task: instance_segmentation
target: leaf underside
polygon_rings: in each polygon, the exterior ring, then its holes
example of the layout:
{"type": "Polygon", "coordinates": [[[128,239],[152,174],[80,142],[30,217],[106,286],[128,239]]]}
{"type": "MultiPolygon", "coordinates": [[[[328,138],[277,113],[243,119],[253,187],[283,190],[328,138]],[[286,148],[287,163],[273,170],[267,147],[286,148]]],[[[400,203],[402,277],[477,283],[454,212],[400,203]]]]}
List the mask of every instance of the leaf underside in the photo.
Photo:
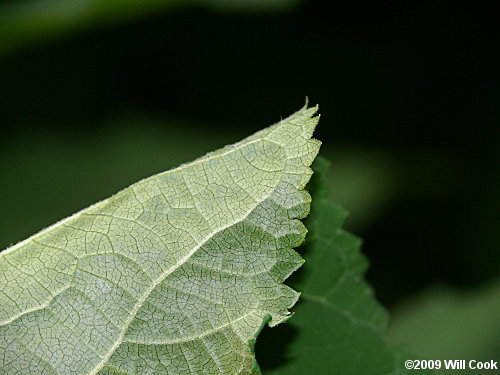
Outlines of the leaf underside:
{"type": "Polygon", "coordinates": [[[298,293],[281,283],[304,262],[293,249],[303,241],[306,231],[300,220],[308,214],[311,198],[304,188],[312,173],[310,166],[319,150],[320,142],[310,138],[319,118],[313,116],[318,108],[304,108],[288,118],[238,143],[209,154],[195,161],[136,183],[112,197],[59,222],[0,254],[0,368],[3,374],[113,374],[117,375],[180,374],[251,374],[260,372],[253,353],[255,338],[265,322],[273,326],[289,318],[288,310],[297,301],[298,293]]]}

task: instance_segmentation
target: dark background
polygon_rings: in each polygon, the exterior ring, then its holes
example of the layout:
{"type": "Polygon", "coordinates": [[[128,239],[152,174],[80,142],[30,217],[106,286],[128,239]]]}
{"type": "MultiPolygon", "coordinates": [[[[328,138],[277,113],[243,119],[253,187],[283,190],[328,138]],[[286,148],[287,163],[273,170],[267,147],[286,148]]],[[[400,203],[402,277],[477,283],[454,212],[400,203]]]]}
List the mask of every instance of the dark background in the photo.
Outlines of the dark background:
{"type": "Polygon", "coordinates": [[[346,227],[365,239],[364,252],[373,264],[367,276],[382,303],[391,309],[401,301],[437,284],[470,291],[488,285],[498,276],[500,257],[497,244],[498,216],[498,120],[500,48],[497,12],[474,2],[403,2],[364,4],[353,2],[268,0],[267,6],[259,6],[259,1],[242,1],[239,7],[219,1],[209,2],[156,1],[150,8],[126,10],[98,9],[88,13],[70,8],[61,13],[39,12],[34,1],[2,2],[0,12],[0,78],[0,121],[2,125],[0,156],[0,247],[7,247],[55,221],[113,193],[139,179],[170,168],[223,145],[234,142],[302,107],[306,94],[312,104],[319,103],[322,118],[315,136],[323,141],[322,155],[332,160],[331,181],[336,200],[352,213],[346,227]]]}

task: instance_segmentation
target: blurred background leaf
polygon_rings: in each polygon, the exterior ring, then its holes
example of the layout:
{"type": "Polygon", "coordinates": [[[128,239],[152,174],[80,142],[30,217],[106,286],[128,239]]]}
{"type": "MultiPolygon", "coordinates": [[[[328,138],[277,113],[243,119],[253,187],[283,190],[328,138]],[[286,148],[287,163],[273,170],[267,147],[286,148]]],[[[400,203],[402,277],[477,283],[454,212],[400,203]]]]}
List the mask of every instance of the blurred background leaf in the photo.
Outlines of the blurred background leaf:
{"type": "MultiPolygon", "coordinates": [[[[422,293],[414,298],[407,300],[394,310],[389,328],[389,337],[393,342],[406,344],[409,349],[427,358],[446,360],[455,359],[473,359],[477,361],[498,360],[500,356],[500,348],[497,341],[500,336],[500,279],[495,282],[476,291],[464,293],[447,287],[435,287],[422,293]]],[[[463,374],[463,370],[452,371],[441,368],[436,374],[463,374]]]]}
{"type": "MultiPolygon", "coordinates": [[[[479,4],[464,2],[438,2],[357,4],[310,0],[239,1],[169,0],[119,1],[0,0],[0,150],[0,245],[1,249],[145,176],[171,168],[206,151],[237,140],[266,123],[272,123],[302,106],[307,94],[313,103],[319,102],[322,119],[316,135],[323,141],[322,154],[332,161],[330,179],[335,201],[351,212],[346,227],[364,239],[364,252],[372,263],[367,276],[382,303],[392,310],[406,299],[440,284],[457,291],[452,304],[457,308],[477,303],[473,293],[498,279],[500,260],[498,248],[498,199],[499,81],[500,49],[498,43],[499,28],[495,12],[479,4]]],[[[426,329],[421,340],[409,331],[408,338],[423,343],[433,335],[426,329]]],[[[415,306],[396,314],[398,320],[419,310],[415,306]]],[[[436,292],[428,301],[443,298],[436,292]]],[[[453,316],[449,308],[441,314],[453,316]]]]}
{"type": "Polygon", "coordinates": [[[6,3],[0,7],[0,55],[8,53],[31,44],[59,38],[66,38],[71,33],[94,27],[105,27],[114,26],[122,22],[141,18],[159,11],[165,11],[175,6],[188,5],[190,1],[182,0],[146,0],[142,1],[124,0],[117,1],[111,0],[76,0],[72,1],[58,0],[25,0],[6,3]]]}
{"type": "Polygon", "coordinates": [[[201,5],[211,10],[227,12],[255,12],[284,11],[295,7],[301,0],[144,0],[140,1],[128,0],[74,0],[70,1],[62,0],[22,0],[18,1],[0,3],[0,55],[11,53],[35,43],[44,42],[60,38],[67,38],[68,34],[72,34],[92,28],[106,28],[118,25],[125,22],[133,22],[148,17],[179,9],[192,7],[201,5]]]}

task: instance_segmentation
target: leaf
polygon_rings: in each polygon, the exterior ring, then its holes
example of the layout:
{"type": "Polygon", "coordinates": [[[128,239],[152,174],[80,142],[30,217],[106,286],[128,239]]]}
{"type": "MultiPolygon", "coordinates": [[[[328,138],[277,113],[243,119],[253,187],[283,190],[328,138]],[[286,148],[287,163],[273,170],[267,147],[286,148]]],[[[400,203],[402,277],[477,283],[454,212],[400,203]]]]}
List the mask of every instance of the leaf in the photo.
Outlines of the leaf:
{"type": "Polygon", "coordinates": [[[192,5],[190,1],[184,0],[144,0],[140,2],[129,0],[114,1],[106,0],[74,0],[70,1],[52,0],[25,0],[21,2],[13,2],[0,5],[0,56],[11,53],[27,45],[40,43],[47,39],[62,38],[84,29],[99,27],[110,27],[129,20],[137,19],[182,7],[186,7],[192,5]]]}
{"type": "Polygon", "coordinates": [[[314,115],[318,108],[304,108],[288,118],[244,140],[172,170],[141,181],[105,200],[57,223],[0,254],[0,366],[3,374],[170,374],[250,374],[259,372],[253,353],[255,338],[265,323],[274,326],[290,318],[289,308],[295,304],[299,294],[282,283],[303,261],[293,249],[303,241],[306,230],[300,219],[309,214],[310,196],[304,189],[313,171],[309,167],[318,152],[320,142],[310,138],[318,120],[314,115]]]}
{"type": "Polygon", "coordinates": [[[300,301],[295,308],[296,315],[287,326],[279,327],[280,332],[263,335],[259,341],[258,354],[266,375],[292,375],[297,374],[334,375],[374,375],[405,374],[403,359],[413,359],[398,349],[393,349],[385,339],[384,334],[388,319],[385,311],[373,296],[372,290],[362,277],[369,263],[360,252],[361,240],[341,228],[347,213],[332,202],[324,177],[328,163],[322,158],[316,160],[314,167],[316,180],[311,187],[314,198],[312,205],[312,212],[306,223],[310,233],[308,240],[303,249],[303,255],[306,261],[305,267],[290,280],[290,284],[302,292],[300,301]],[[285,356],[280,363],[266,356],[270,349],[286,344],[279,339],[288,335],[285,356]]]}
{"type": "Polygon", "coordinates": [[[247,12],[280,11],[291,9],[297,6],[301,0],[240,0],[236,1],[218,0],[122,0],[118,1],[108,0],[24,0],[20,2],[9,2],[5,5],[0,3],[0,57],[11,54],[27,46],[34,45],[60,38],[66,38],[70,35],[89,29],[106,28],[141,19],[183,9],[204,8],[220,11],[247,12]]]}

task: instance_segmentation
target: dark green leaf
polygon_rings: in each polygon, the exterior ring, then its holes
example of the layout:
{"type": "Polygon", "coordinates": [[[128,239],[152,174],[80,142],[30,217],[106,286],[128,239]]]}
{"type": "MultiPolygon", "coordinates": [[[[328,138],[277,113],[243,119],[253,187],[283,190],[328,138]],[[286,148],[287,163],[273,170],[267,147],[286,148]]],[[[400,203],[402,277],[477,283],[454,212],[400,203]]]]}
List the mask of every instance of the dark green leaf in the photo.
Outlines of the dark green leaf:
{"type": "Polygon", "coordinates": [[[324,159],[318,159],[314,165],[315,180],[312,184],[313,203],[311,216],[307,220],[307,226],[310,232],[307,243],[302,250],[306,263],[302,271],[290,283],[298,290],[302,292],[300,303],[295,307],[295,315],[289,325],[277,328],[281,334],[272,333],[272,337],[265,335],[261,341],[262,347],[258,349],[260,360],[266,375],[292,375],[296,374],[337,375],[405,374],[403,360],[416,358],[398,349],[393,349],[384,336],[388,318],[386,312],[373,296],[372,290],[362,276],[369,264],[360,252],[361,240],[340,228],[346,217],[346,212],[331,202],[326,184],[322,180],[328,165],[324,159]],[[274,351],[280,346],[284,346],[286,351],[280,364],[276,359],[274,351]]]}

